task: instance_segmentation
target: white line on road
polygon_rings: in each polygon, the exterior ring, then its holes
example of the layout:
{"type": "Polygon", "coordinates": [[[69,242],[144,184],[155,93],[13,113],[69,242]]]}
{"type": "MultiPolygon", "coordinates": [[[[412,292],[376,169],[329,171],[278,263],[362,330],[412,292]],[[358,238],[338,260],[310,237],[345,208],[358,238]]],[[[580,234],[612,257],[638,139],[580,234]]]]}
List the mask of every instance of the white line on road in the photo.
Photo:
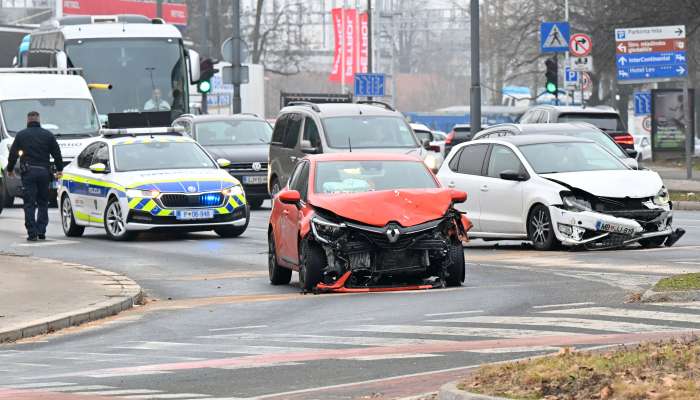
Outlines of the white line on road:
{"type": "Polygon", "coordinates": [[[423,314],[428,317],[439,316],[455,315],[464,314],[480,313],[484,311],[482,310],[474,310],[470,311],[466,311],[452,312],[439,313],[423,314]]]}
{"type": "Polygon", "coordinates": [[[468,323],[491,324],[525,325],[530,326],[539,326],[547,328],[552,327],[560,327],[630,333],[637,332],[677,331],[680,328],[658,325],[651,325],[639,323],[574,318],[554,317],[502,316],[477,316],[460,318],[435,320],[429,322],[448,323],[468,323]]]}
{"type": "Polygon", "coordinates": [[[512,353],[535,352],[540,352],[544,351],[549,352],[555,352],[559,351],[560,347],[544,346],[532,346],[528,347],[523,347],[494,348],[487,349],[469,350],[463,352],[486,354],[507,354],[512,353]]]}
{"type": "MultiPolygon", "coordinates": [[[[383,347],[405,345],[419,345],[440,344],[449,342],[451,341],[426,339],[397,338],[385,337],[386,338],[363,336],[364,337],[348,336],[333,336],[311,335],[278,334],[266,335],[244,335],[226,335],[202,337],[199,338],[220,339],[226,339],[233,340],[237,343],[241,340],[268,341],[272,341],[290,343],[350,345],[357,346],[378,346],[383,347]]],[[[314,350],[309,348],[304,348],[307,350],[314,350]]]]}
{"type": "Polygon", "coordinates": [[[444,355],[439,354],[421,353],[408,353],[410,354],[402,353],[396,354],[371,355],[363,356],[340,357],[344,360],[367,361],[378,361],[383,360],[402,359],[423,358],[440,357],[444,355]]]}
{"type": "Polygon", "coordinates": [[[193,343],[165,342],[154,341],[146,341],[142,342],[131,342],[133,343],[137,343],[139,344],[120,346],[114,346],[110,348],[117,349],[128,349],[151,350],[158,350],[176,347],[191,346],[197,345],[193,343]]]}
{"type": "Polygon", "coordinates": [[[578,303],[572,303],[558,304],[546,305],[534,306],[531,308],[538,309],[556,308],[559,307],[570,307],[588,305],[593,305],[596,303],[592,302],[582,302],[578,303]]]}
{"type": "Polygon", "coordinates": [[[114,372],[96,373],[86,374],[85,377],[98,378],[122,377],[131,376],[154,375],[159,374],[168,374],[172,371],[124,371],[122,372],[114,372]]]}
{"type": "Polygon", "coordinates": [[[628,318],[647,319],[667,321],[673,321],[691,323],[700,323],[700,314],[676,313],[661,311],[653,311],[634,309],[624,309],[604,307],[592,307],[586,308],[544,311],[541,313],[554,314],[568,314],[594,316],[604,316],[628,318]]]}
{"type": "Polygon", "coordinates": [[[210,400],[208,397],[209,395],[202,394],[186,393],[181,393],[177,394],[163,394],[143,395],[139,395],[119,396],[124,399],[143,400],[149,400],[172,399],[191,399],[207,397],[206,400],[210,400]]]}
{"type": "Polygon", "coordinates": [[[32,383],[13,385],[8,386],[15,389],[34,389],[38,388],[51,387],[70,386],[75,385],[74,383],[56,382],[42,382],[38,383],[32,383]]]}
{"type": "Polygon", "coordinates": [[[223,328],[209,329],[210,332],[224,331],[235,330],[247,329],[264,328],[268,327],[268,325],[253,325],[249,326],[244,326],[227,328],[223,328]]]}
{"type": "Polygon", "coordinates": [[[112,396],[135,394],[163,393],[162,391],[146,389],[122,389],[118,390],[94,391],[79,392],[75,392],[74,394],[83,395],[89,395],[112,396]]]}
{"type": "Polygon", "coordinates": [[[40,241],[29,243],[15,243],[11,246],[18,247],[41,247],[61,245],[77,244],[78,242],[74,241],[64,240],[51,240],[47,241],[40,241]]]}
{"type": "Polygon", "coordinates": [[[113,389],[117,389],[113,386],[95,385],[76,385],[74,386],[51,387],[41,388],[36,390],[50,392],[68,392],[89,391],[98,390],[113,389]]]}
{"type": "Polygon", "coordinates": [[[548,336],[579,335],[576,333],[561,331],[534,330],[501,328],[456,327],[438,326],[404,325],[365,325],[360,327],[345,329],[350,331],[363,332],[388,333],[411,334],[437,335],[452,336],[487,337],[508,338],[512,338],[536,336],[548,336]]]}

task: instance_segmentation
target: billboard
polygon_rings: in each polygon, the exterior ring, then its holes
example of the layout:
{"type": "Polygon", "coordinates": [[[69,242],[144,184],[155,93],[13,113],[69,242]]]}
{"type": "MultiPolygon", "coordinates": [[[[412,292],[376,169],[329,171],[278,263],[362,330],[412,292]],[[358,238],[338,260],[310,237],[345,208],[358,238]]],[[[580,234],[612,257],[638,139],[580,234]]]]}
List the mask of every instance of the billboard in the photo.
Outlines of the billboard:
{"type": "MultiPolygon", "coordinates": [[[[134,14],[143,15],[150,18],[155,18],[157,15],[157,6],[156,1],[113,0],[63,0],[63,11],[64,15],[103,15],[134,14]]],[[[164,2],[162,5],[162,11],[163,19],[168,23],[179,25],[187,25],[187,4],[177,4],[164,2]]]]}
{"type": "MultiPolygon", "coordinates": [[[[663,153],[667,156],[674,156],[678,157],[685,153],[685,148],[686,126],[689,121],[692,127],[694,123],[694,115],[686,116],[685,112],[684,93],[683,89],[651,89],[651,116],[652,114],[651,127],[652,151],[655,159],[663,153]]],[[[690,89],[690,109],[694,111],[694,90],[690,89]]]]}
{"type": "Polygon", "coordinates": [[[329,80],[336,82],[345,82],[352,85],[354,73],[362,73],[367,72],[368,50],[368,20],[367,13],[359,13],[355,8],[333,8],[331,12],[334,30],[335,47],[332,68],[329,80]]]}

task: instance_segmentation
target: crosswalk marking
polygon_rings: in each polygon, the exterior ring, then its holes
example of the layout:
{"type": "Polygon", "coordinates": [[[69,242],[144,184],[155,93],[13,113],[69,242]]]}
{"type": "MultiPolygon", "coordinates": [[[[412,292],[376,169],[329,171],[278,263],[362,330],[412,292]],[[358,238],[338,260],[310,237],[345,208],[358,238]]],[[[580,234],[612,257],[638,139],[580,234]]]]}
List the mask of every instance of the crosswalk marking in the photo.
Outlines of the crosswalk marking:
{"type": "Polygon", "coordinates": [[[457,315],[464,314],[481,313],[484,311],[482,310],[473,310],[471,311],[465,311],[451,312],[437,313],[425,314],[425,316],[429,317],[438,316],[457,315]]]}
{"type": "Polygon", "coordinates": [[[563,327],[628,333],[635,332],[672,331],[678,330],[678,328],[668,326],[616,321],[611,321],[588,319],[557,317],[500,316],[475,316],[473,317],[467,317],[436,320],[432,320],[429,322],[454,323],[475,323],[521,325],[551,327],[563,327]]]}
{"type": "Polygon", "coordinates": [[[101,396],[113,396],[135,394],[163,393],[159,390],[141,389],[121,389],[119,390],[115,390],[97,391],[99,392],[92,391],[76,392],[73,394],[86,395],[94,395],[98,394],[101,396]]]}
{"type": "Polygon", "coordinates": [[[533,336],[546,336],[579,335],[575,333],[558,331],[499,328],[461,327],[433,326],[410,325],[366,325],[362,326],[345,329],[350,331],[384,333],[415,334],[455,336],[486,337],[509,338],[513,338],[533,336]]]}
{"type": "Polygon", "coordinates": [[[178,394],[157,394],[141,395],[137,395],[119,396],[123,399],[142,400],[154,400],[177,399],[193,399],[207,397],[206,400],[210,400],[208,397],[209,395],[202,394],[186,393],[180,393],[178,394]]]}
{"type": "Polygon", "coordinates": [[[191,343],[168,342],[152,341],[145,341],[143,342],[131,342],[133,345],[114,346],[110,348],[119,349],[127,349],[150,350],[160,350],[174,347],[193,346],[197,344],[191,343]]]}
{"type": "Polygon", "coordinates": [[[37,389],[41,391],[54,392],[69,392],[88,391],[110,389],[117,389],[113,386],[95,385],[83,385],[79,386],[75,385],[73,386],[52,387],[48,387],[37,389]]]}
{"type": "Polygon", "coordinates": [[[118,371],[116,372],[101,372],[91,373],[85,374],[86,377],[95,378],[121,377],[134,376],[150,375],[163,374],[168,374],[172,371],[118,371]]]}
{"type": "Polygon", "coordinates": [[[654,303],[654,306],[671,307],[676,307],[680,308],[696,310],[700,310],[700,305],[696,302],[689,302],[691,303],[686,302],[682,303],[676,302],[665,302],[663,303],[654,303]]]}
{"type": "Polygon", "coordinates": [[[549,308],[566,307],[580,306],[587,305],[593,305],[596,303],[592,302],[578,302],[580,303],[575,303],[555,304],[547,305],[533,306],[534,309],[545,309],[549,308]]]}
{"type": "MultiPolygon", "coordinates": [[[[363,346],[377,346],[384,347],[402,345],[420,345],[437,344],[449,342],[444,340],[421,339],[381,337],[330,336],[318,335],[305,335],[277,334],[267,335],[242,334],[238,335],[205,336],[201,338],[218,339],[249,340],[254,341],[273,341],[289,343],[318,344],[333,344],[363,346]]],[[[302,348],[305,350],[312,350],[309,348],[302,348]]]]}
{"type": "Polygon", "coordinates": [[[373,361],[386,360],[401,359],[424,358],[439,357],[444,356],[440,354],[420,353],[405,354],[407,353],[400,353],[398,354],[372,355],[363,356],[343,357],[342,359],[346,360],[363,361],[373,361]]]}
{"type": "Polygon", "coordinates": [[[522,347],[495,348],[488,349],[472,350],[464,351],[469,353],[492,354],[504,354],[511,353],[534,352],[554,352],[559,351],[560,347],[544,346],[526,346],[522,347]]]}
{"type": "Polygon", "coordinates": [[[42,382],[38,383],[32,383],[12,385],[8,387],[15,389],[32,389],[52,387],[71,386],[75,385],[74,383],[56,382],[42,382]]]}
{"type": "Polygon", "coordinates": [[[583,308],[545,311],[541,313],[554,314],[569,314],[593,316],[602,316],[632,318],[647,319],[693,323],[700,323],[700,314],[680,313],[676,313],[664,311],[653,311],[637,309],[630,309],[603,307],[592,307],[588,308],[583,308]]]}

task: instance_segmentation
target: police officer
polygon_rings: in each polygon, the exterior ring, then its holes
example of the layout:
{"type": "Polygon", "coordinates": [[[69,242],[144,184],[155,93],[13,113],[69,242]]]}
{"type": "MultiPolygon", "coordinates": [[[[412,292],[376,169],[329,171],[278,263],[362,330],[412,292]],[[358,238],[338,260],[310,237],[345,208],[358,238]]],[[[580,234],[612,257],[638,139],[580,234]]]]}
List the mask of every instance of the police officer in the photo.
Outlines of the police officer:
{"type": "Polygon", "coordinates": [[[10,177],[14,175],[14,168],[18,158],[20,163],[20,171],[24,193],[23,197],[25,218],[25,225],[28,234],[27,241],[44,240],[48,221],[48,204],[49,186],[52,180],[50,165],[50,155],[54,160],[57,171],[56,178],[60,179],[62,175],[63,162],[59,146],[53,134],[40,126],[40,116],[38,112],[32,111],[27,114],[27,128],[17,134],[11,147],[8,162],[8,169],[10,177]]]}

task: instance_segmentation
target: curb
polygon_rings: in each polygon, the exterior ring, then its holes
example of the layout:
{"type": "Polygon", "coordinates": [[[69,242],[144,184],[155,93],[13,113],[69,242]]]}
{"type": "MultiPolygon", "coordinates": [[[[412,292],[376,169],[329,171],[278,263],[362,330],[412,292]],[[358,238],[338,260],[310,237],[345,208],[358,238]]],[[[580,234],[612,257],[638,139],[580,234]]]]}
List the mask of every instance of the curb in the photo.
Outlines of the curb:
{"type": "Polygon", "coordinates": [[[645,303],[668,302],[687,302],[700,301],[700,290],[673,291],[659,292],[649,289],[642,295],[641,302],[645,303]]]}
{"type": "Polygon", "coordinates": [[[674,201],[673,204],[673,210],[692,211],[700,211],[700,202],[696,201],[674,201]]]}
{"type": "Polygon", "coordinates": [[[446,384],[442,386],[439,390],[437,399],[440,400],[508,400],[502,397],[497,397],[478,394],[468,392],[457,388],[458,381],[454,381],[446,384]]]}
{"type": "Polygon", "coordinates": [[[0,331],[0,343],[9,342],[53,332],[70,327],[93,321],[117,314],[142,302],[144,294],[142,288],[134,281],[124,275],[83,265],[42,258],[34,258],[40,261],[60,265],[64,267],[78,269],[103,279],[110,281],[109,286],[120,286],[120,293],[108,295],[108,299],[87,307],[60,314],[47,318],[31,321],[22,326],[16,326],[0,331]]]}

